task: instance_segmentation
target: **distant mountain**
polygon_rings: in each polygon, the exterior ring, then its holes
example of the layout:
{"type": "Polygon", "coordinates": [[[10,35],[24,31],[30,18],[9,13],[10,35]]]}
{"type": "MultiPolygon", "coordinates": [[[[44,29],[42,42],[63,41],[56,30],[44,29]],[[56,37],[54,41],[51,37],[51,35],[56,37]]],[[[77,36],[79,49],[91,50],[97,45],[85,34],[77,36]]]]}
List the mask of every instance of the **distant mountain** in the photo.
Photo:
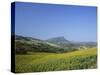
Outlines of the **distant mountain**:
{"type": "Polygon", "coordinates": [[[64,36],[60,36],[62,37],[57,37],[46,40],[46,41],[60,46],[66,49],[73,48],[74,47],[75,48],[79,48],[80,46],[91,47],[96,47],[97,43],[95,42],[76,42],[65,39],[64,36]]]}
{"type": "Polygon", "coordinates": [[[78,42],[78,44],[89,47],[96,47],[97,46],[97,42],[78,42]]]}
{"type": "Polygon", "coordinates": [[[64,38],[66,37],[63,36],[59,36],[61,37],[57,37],[51,38],[45,41],[61,46],[59,47],[61,47],[65,49],[70,49],[73,45],[73,43],[70,43],[72,42],[64,38]]]}
{"type": "Polygon", "coordinates": [[[45,41],[57,44],[65,44],[70,43],[70,41],[65,39],[64,36],[59,36],[61,37],[57,37],[51,38],[45,41]]]}

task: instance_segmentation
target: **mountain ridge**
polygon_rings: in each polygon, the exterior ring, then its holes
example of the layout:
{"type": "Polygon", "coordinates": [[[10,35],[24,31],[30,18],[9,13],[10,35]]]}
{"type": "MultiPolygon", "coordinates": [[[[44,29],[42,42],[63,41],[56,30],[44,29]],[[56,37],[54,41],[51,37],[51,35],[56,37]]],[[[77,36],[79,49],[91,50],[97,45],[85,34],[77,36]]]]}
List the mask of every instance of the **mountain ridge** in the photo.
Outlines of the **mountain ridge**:
{"type": "Polygon", "coordinates": [[[77,50],[82,46],[89,47],[94,47],[97,45],[95,43],[87,42],[89,43],[84,42],[84,43],[77,42],[79,43],[74,43],[68,40],[67,40],[63,37],[58,37],[52,38],[48,40],[43,40],[31,37],[28,37],[16,35],[15,37],[16,49],[17,53],[24,52],[24,51],[28,51],[43,52],[50,52],[57,53],[61,52],[59,53],[66,52],[77,50]]]}

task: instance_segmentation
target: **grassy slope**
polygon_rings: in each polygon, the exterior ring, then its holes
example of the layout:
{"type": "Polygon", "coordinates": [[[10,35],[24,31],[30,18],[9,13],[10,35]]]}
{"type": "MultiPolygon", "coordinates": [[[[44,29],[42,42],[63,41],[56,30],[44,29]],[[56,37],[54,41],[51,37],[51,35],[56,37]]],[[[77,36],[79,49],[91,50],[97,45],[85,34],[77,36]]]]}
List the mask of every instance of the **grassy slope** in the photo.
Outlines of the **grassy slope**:
{"type": "Polygon", "coordinates": [[[16,72],[35,72],[50,71],[54,71],[65,70],[84,69],[92,68],[96,68],[96,48],[89,48],[91,49],[87,49],[73,52],[67,53],[60,53],[62,54],[58,53],[60,54],[52,53],[31,53],[28,55],[16,55],[16,72]]]}

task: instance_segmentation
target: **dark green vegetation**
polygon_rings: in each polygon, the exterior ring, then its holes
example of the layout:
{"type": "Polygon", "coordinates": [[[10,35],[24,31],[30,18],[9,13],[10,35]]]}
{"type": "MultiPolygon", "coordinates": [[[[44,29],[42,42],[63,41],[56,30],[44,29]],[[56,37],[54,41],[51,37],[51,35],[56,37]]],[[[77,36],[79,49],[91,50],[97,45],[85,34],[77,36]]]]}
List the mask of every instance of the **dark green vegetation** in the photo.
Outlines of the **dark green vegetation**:
{"type": "Polygon", "coordinates": [[[16,35],[15,41],[16,57],[16,65],[15,69],[17,73],[24,72],[34,72],[51,71],[55,71],[66,70],[83,69],[89,69],[96,68],[97,66],[97,54],[96,43],[92,42],[72,42],[67,40],[63,37],[54,38],[46,40],[42,40],[34,38],[29,37],[25,37],[16,35]]]}
{"type": "Polygon", "coordinates": [[[44,52],[59,53],[68,52],[75,51],[81,48],[84,48],[89,47],[87,48],[91,47],[95,47],[96,45],[96,43],[92,42],[88,42],[84,43],[80,42],[72,42],[67,40],[63,37],[59,37],[46,40],[42,40],[30,37],[25,37],[17,35],[16,36],[15,41],[16,53],[19,54],[25,54],[30,51],[33,52],[44,52]]]}
{"type": "Polygon", "coordinates": [[[64,52],[64,49],[59,47],[52,46],[48,44],[42,43],[35,43],[31,42],[33,43],[28,43],[24,42],[16,41],[16,53],[19,54],[25,54],[29,51],[34,52],[50,52],[55,53],[64,52]]]}

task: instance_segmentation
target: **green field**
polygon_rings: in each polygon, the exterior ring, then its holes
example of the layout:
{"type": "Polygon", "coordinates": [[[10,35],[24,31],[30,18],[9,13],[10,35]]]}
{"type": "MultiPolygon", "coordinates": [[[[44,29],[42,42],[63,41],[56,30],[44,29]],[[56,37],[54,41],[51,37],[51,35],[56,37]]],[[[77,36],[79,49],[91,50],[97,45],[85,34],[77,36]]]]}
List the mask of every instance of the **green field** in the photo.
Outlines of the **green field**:
{"type": "Polygon", "coordinates": [[[16,67],[15,69],[17,73],[24,72],[39,72],[48,71],[52,71],[67,70],[82,69],[89,69],[96,68],[97,66],[97,49],[95,48],[91,48],[87,49],[84,49],[72,52],[66,53],[53,53],[37,52],[29,52],[28,54],[24,55],[16,55],[16,67]]]}

